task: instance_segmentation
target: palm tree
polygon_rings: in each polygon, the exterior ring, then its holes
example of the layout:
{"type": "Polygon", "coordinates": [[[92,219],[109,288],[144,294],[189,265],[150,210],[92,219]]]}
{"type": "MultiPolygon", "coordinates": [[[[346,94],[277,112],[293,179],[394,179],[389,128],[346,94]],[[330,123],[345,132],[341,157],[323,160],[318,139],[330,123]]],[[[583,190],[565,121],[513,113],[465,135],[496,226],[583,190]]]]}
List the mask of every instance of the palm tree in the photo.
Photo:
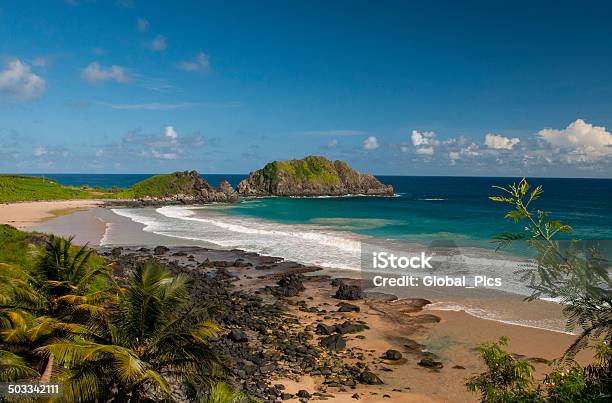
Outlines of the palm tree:
{"type": "Polygon", "coordinates": [[[187,277],[181,274],[173,276],[166,267],[153,262],[148,262],[136,268],[128,287],[120,296],[118,304],[108,307],[105,320],[90,324],[90,336],[77,339],[58,340],[41,348],[43,354],[54,356],[58,366],[57,376],[64,382],[65,399],[78,401],[83,400],[118,398],[128,401],[139,401],[143,399],[153,399],[172,398],[171,389],[177,387],[185,389],[187,383],[206,384],[220,374],[221,362],[208,343],[208,339],[215,336],[219,329],[207,316],[206,310],[191,304],[187,288],[187,277]]]}

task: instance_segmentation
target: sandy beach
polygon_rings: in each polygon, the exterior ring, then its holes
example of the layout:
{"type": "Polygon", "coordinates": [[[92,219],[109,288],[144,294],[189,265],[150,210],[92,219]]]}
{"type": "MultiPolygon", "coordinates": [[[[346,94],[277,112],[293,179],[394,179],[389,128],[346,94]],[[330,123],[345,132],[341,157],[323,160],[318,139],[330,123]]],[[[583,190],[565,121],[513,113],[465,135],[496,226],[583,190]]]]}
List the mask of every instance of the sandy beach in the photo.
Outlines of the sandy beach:
{"type": "Polygon", "coordinates": [[[70,200],[68,201],[43,201],[0,204],[0,224],[8,224],[20,229],[24,229],[48,219],[62,215],[66,215],[76,211],[95,207],[103,204],[105,202],[94,200],[70,200]]]}
{"type": "MultiPolygon", "coordinates": [[[[536,376],[541,379],[550,368],[549,362],[559,357],[573,340],[573,335],[477,318],[464,312],[412,309],[410,298],[393,301],[387,301],[374,298],[350,302],[360,308],[359,312],[337,312],[338,299],[332,298],[337,288],[333,285],[323,269],[304,279],[305,290],[298,296],[283,299],[289,304],[288,313],[298,319],[298,330],[315,328],[319,323],[338,324],[348,320],[367,324],[368,329],[356,334],[346,334],[347,352],[339,355],[350,362],[356,355],[361,356],[368,368],[383,380],[383,385],[330,386],[325,377],[300,372],[290,377],[270,376],[270,384],[283,384],[287,393],[295,393],[302,389],[333,395],[333,401],[354,401],[356,392],[360,399],[370,402],[388,400],[401,402],[428,401],[450,402],[461,401],[477,401],[477,396],[468,392],[464,386],[466,377],[482,371],[484,367],[475,349],[481,342],[495,340],[502,335],[510,338],[509,353],[532,360],[536,368],[536,376]],[[429,369],[417,364],[424,354],[432,354],[444,365],[441,369],[429,369]],[[381,358],[389,348],[402,352],[403,358],[395,363],[381,358]]],[[[163,245],[173,248],[183,245],[192,248],[201,243],[143,232],[143,226],[88,201],[76,202],[27,203],[18,205],[4,206],[3,221],[10,223],[28,223],[33,230],[76,236],[78,240],[97,245],[112,232],[114,245],[123,245],[122,254],[138,256],[139,247],[163,245]],[[77,210],[49,220],[53,212],[69,208],[77,210]]],[[[173,250],[158,258],[175,265],[181,265],[190,270],[197,270],[205,259],[228,262],[225,269],[234,277],[234,287],[251,294],[259,294],[262,289],[275,285],[280,275],[292,262],[256,271],[252,268],[259,263],[257,255],[236,251],[201,250],[197,248],[174,254],[173,250]],[[252,267],[233,267],[236,259],[253,259],[252,267]]],[[[523,298],[517,296],[507,303],[520,307],[523,298]]],[[[588,351],[578,357],[581,362],[590,359],[588,351]]],[[[309,343],[316,346],[317,338],[309,343]]]]}

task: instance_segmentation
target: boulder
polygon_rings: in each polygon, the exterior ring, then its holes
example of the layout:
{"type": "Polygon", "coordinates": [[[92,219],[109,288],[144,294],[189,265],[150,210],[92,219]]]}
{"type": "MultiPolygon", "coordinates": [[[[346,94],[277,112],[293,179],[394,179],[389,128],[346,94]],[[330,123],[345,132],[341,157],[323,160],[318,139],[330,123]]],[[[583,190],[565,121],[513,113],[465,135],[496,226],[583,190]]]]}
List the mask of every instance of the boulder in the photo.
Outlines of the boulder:
{"type": "Polygon", "coordinates": [[[402,357],[401,351],[400,353],[399,351],[392,349],[390,349],[386,351],[384,356],[386,359],[396,361],[401,359],[402,357]]]}
{"type": "Polygon", "coordinates": [[[359,378],[359,382],[364,384],[371,385],[379,385],[383,384],[383,381],[375,374],[370,371],[364,371],[360,374],[359,378]]]}
{"type": "Polygon", "coordinates": [[[345,300],[355,300],[362,299],[362,292],[360,287],[355,285],[341,284],[336,292],[334,297],[338,299],[345,300]]]}
{"type": "Polygon", "coordinates": [[[237,329],[232,329],[229,334],[229,338],[233,341],[237,343],[245,343],[249,341],[248,337],[245,332],[242,331],[237,329]]]}
{"type": "Polygon", "coordinates": [[[339,351],[343,350],[346,346],[346,342],[342,336],[338,334],[334,334],[326,337],[322,339],[319,343],[319,345],[332,351],[339,351]]]}
{"type": "Polygon", "coordinates": [[[347,303],[342,302],[338,304],[339,307],[338,312],[358,312],[360,311],[360,307],[357,306],[349,303],[347,303]]]}

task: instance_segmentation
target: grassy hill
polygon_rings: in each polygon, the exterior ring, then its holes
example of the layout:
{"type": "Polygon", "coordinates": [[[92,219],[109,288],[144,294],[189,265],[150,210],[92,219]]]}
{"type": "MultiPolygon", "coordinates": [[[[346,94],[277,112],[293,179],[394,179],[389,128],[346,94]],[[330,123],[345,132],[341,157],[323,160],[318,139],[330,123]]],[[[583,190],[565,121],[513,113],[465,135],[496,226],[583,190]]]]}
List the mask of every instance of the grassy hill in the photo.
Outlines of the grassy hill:
{"type": "Polygon", "coordinates": [[[36,177],[13,175],[0,175],[0,202],[32,201],[41,200],[67,200],[82,199],[113,198],[117,196],[110,192],[93,189],[64,186],[52,180],[36,177]]]}
{"type": "Polygon", "coordinates": [[[162,197],[174,194],[188,194],[193,191],[193,178],[182,172],[175,172],[173,173],[156,175],[139,182],[128,188],[120,191],[115,196],[121,199],[135,199],[145,197],[162,197]]]}

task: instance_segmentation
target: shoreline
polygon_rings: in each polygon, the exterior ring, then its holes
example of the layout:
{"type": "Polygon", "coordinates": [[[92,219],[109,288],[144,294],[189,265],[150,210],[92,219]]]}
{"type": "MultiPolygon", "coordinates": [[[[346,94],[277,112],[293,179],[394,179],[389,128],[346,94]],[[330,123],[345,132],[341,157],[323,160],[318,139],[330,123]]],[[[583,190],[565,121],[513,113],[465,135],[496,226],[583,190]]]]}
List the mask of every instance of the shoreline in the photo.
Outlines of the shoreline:
{"type": "MultiPolygon", "coordinates": [[[[384,386],[355,386],[362,399],[368,401],[382,401],[382,395],[390,394],[394,401],[456,401],[459,396],[461,401],[477,401],[477,396],[466,392],[463,378],[485,369],[474,348],[480,343],[494,340],[501,336],[508,336],[510,340],[509,351],[518,356],[531,357],[536,368],[536,376],[541,378],[550,368],[547,364],[559,357],[567,346],[574,340],[573,336],[555,331],[509,323],[474,316],[465,311],[438,310],[434,308],[440,300],[430,297],[433,303],[416,313],[405,309],[414,298],[403,298],[392,301],[378,300],[346,301],[360,307],[361,313],[346,313],[338,317],[361,320],[371,328],[362,334],[348,338],[349,349],[369,350],[373,360],[370,365],[385,382],[384,386]],[[406,348],[406,338],[422,346],[422,350],[434,354],[445,366],[439,370],[424,369],[417,364],[421,351],[416,352],[406,348]],[[388,364],[378,358],[388,349],[396,349],[406,355],[406,359],[397,364],[388,364]],[[425,324],[414,319],[418,314],[428,318],[425,324]],[[432,384],[439,385],[435,391],[430,388],[432,384]],[[404,389],[407,382],[410,389],[404,389]]],[[[42,222],[30,228],[38,231],[51,232],[64,236],[76,235],[77,239],[96,245],[109,234],[127,254],[138,254],[141,247],[167,246],[170,250],[163,256],[151,256],[171,262],[174,254],[188,257],[176,257],[193,269],[200,266],[202,258],[190,261],[188,256],[197,250],[210,255],[212,260],[236,261],[241,258],[268,261],[277,259],[281,260],[275,273],[251,268],[229,266],[225,269],[238,278],[233,282],[236,288],[257,295],[263,289],[274,286],[281,275],[301,267],[313,267],[252,252],[220,248],[216,245],[205,245],[200,241],[175,238],[143,231],[144,225],[118,215],[106,208],[96,206],[42,222]]],[[[307,315],[303,307],[328,311],[340,301],[333,297],[335,289],[330,282],[330,278],[355,276],[355,271],[316,268],[316,272],[306,273],[304,283],[306,290],[289,302],[290,311],[299,317],[299,323],[309,323],[313,328],[322,315],[307,315]]],[[[295,393],[309,384],[314,390],[327,389],[320,378],[304,375],[300,380],[278,379],[285,386],[288,393],[295,393]]],[[[334,391],[334,401],[352,401],[353,389],[345,388],[348,392],[334,391]]],[[[576,358],[583,362],[589,361],[591,353],[585,351],[576,358]]],[[[100,250],[110,252],[114,246],[101,246],[100,250]]]]}
{"type": "Polygon", "coordinates": [[[103,205],[105,202],[101,200],[96,200],[80,199],[78,200],[36,201],[30,201],[3,203],[0,204],[0,224],[8,224],[20,229],[25,229],[40,224],[40,223],[60,216],[67,215],[79,210],[84,210],[103,205]]]}

